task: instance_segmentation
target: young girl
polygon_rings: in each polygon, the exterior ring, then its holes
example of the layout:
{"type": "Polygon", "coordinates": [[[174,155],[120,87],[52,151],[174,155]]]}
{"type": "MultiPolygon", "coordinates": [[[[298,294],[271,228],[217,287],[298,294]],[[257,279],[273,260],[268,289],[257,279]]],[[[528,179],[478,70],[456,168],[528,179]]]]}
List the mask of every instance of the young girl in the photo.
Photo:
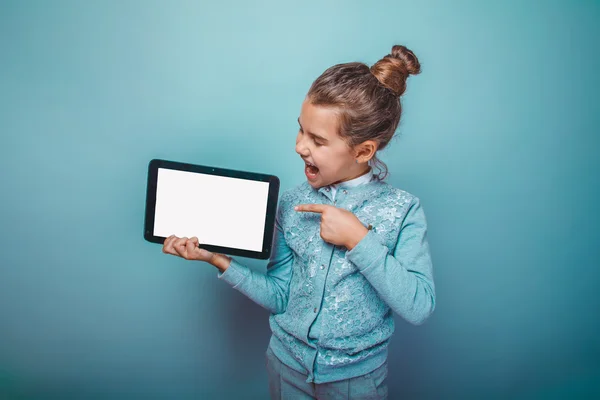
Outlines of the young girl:
{"type": "Polygon", "coordinates": [[[225,255],[213,253],[198,247],[198,239],[172,236],[165,240],[163,252],[192,260],[206,261],[220,269],[219,277],[272,313],[269,319],[272,334],[266,355],[270,394],[273,399],[315,398],[320,399],[372,399],[387,398],[387,366],[388,344],[394,329],[393,311],[412,324],[421,325],[435,309],[435,294],[425,215],[418,198],[385,182],[387,168],[377,157],[377,152],[383,150],[395,133],[401,114],[400,96],[404,93],[407,76],[421,72],[417,57],[404,46],[395,45],[390,53],[370,68],[362,63],[347,63],[330,67],[313,83],[302,105],[295,150],[305,163],[306,181],[282,193],[278,207],[272,255],[265,274],[254,271],[225,255]],[[383,165],[378,175],[373,174],[372,166],[383,165]]]}

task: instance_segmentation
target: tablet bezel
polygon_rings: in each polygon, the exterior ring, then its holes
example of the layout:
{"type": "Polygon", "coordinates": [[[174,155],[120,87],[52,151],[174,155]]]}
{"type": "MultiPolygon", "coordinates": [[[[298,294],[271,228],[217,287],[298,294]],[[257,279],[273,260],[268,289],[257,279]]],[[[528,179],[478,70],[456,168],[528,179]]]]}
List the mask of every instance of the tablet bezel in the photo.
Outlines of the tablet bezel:
{"type": "Polygon", "coordinates": [[[268,259],[271,254],[280,183],[278,177],[272,175],[201,165],[158,159],[152,159],[148,165],[148,173],[144,229],[144,237],[148,242],[164,244],[166,237],[154,236],[154,225],[158,171],[159,168],[206,174],[227,177],[244,179],[269,183],[268,196],[262,251],[254,251],[236,248],[200,244],[201,247],[212,252],[257,259],[268,259]]]}

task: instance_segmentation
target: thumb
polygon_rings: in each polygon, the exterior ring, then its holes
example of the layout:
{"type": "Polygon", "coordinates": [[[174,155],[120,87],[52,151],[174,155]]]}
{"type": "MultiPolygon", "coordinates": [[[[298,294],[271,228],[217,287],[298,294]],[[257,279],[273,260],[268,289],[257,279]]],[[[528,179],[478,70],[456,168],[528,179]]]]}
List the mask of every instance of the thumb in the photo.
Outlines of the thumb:
{"type": "Polygon", "coordinates": [[[195,259],[203,261],[211,260],[213,253],[203,248],[198,247],[199,241],[197,237],[193,237],[186,242],[186,246],[187,254],[191,256],[195,259]]]}
{"type": "Polygon", "coordinates": [[[194,242],[193,237],[192,239],[188,239],[186,242],[186,250],[188,254],[192,254],[197,247],[197,244],[194,242]]]}

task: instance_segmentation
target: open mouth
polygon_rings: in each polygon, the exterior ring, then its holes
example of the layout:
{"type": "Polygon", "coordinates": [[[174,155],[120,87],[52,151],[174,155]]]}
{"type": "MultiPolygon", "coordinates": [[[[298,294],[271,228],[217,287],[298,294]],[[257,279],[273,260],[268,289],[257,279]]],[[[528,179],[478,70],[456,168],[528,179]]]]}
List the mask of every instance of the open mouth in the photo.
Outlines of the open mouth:
{"type": "Polygon", "coordinates": [[[313,164],[309,163],[305,161],[305,173],[307,177],[311,180],[313,180],[317,178],[319,171],[318,167],[317,167],[313,164]]]}

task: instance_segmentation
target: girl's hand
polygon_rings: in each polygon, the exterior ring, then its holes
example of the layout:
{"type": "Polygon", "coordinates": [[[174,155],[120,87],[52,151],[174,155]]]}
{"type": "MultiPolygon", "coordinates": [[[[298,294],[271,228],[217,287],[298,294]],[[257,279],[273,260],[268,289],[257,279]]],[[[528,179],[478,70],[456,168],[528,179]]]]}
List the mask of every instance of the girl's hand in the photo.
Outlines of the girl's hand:
{"type": "Polygon", "coordinates": [[[315,212],[321,214],[320,236],[327,242],[337,245],[344,246],[350,251],[369,232],[353,213],[347,210],[329,205],[323,204],[303,204],[295,207],[295,211],[308,212],[315,212]]]}
{"type": "Polygon", "coordinates": [[[209,262],[215,258],[215,254],[205,249],[198,247],[199,241],[197,237],[193,237],[189,239],[186,237],[179,238],[174,235],[172,235],[166,238],[162,249],[163,253],[169,254],[181,257],[187,260],[196,260],[209,262]]]}
{"type": "Polygon", "coordinates": [[[223,272],[230,266],[231,258],[225,255],[217,253],[213,253],[205,249],[198,247],[199,241],[197,237],[193,237],[189,239],[187,237],[179,238],[174,235],[172,235],[166,238],[162,248],[163,253],[169,254],[181,257],[187,260],[194,260],[203,261],[211,264],[222,272],[223,272]]]}

